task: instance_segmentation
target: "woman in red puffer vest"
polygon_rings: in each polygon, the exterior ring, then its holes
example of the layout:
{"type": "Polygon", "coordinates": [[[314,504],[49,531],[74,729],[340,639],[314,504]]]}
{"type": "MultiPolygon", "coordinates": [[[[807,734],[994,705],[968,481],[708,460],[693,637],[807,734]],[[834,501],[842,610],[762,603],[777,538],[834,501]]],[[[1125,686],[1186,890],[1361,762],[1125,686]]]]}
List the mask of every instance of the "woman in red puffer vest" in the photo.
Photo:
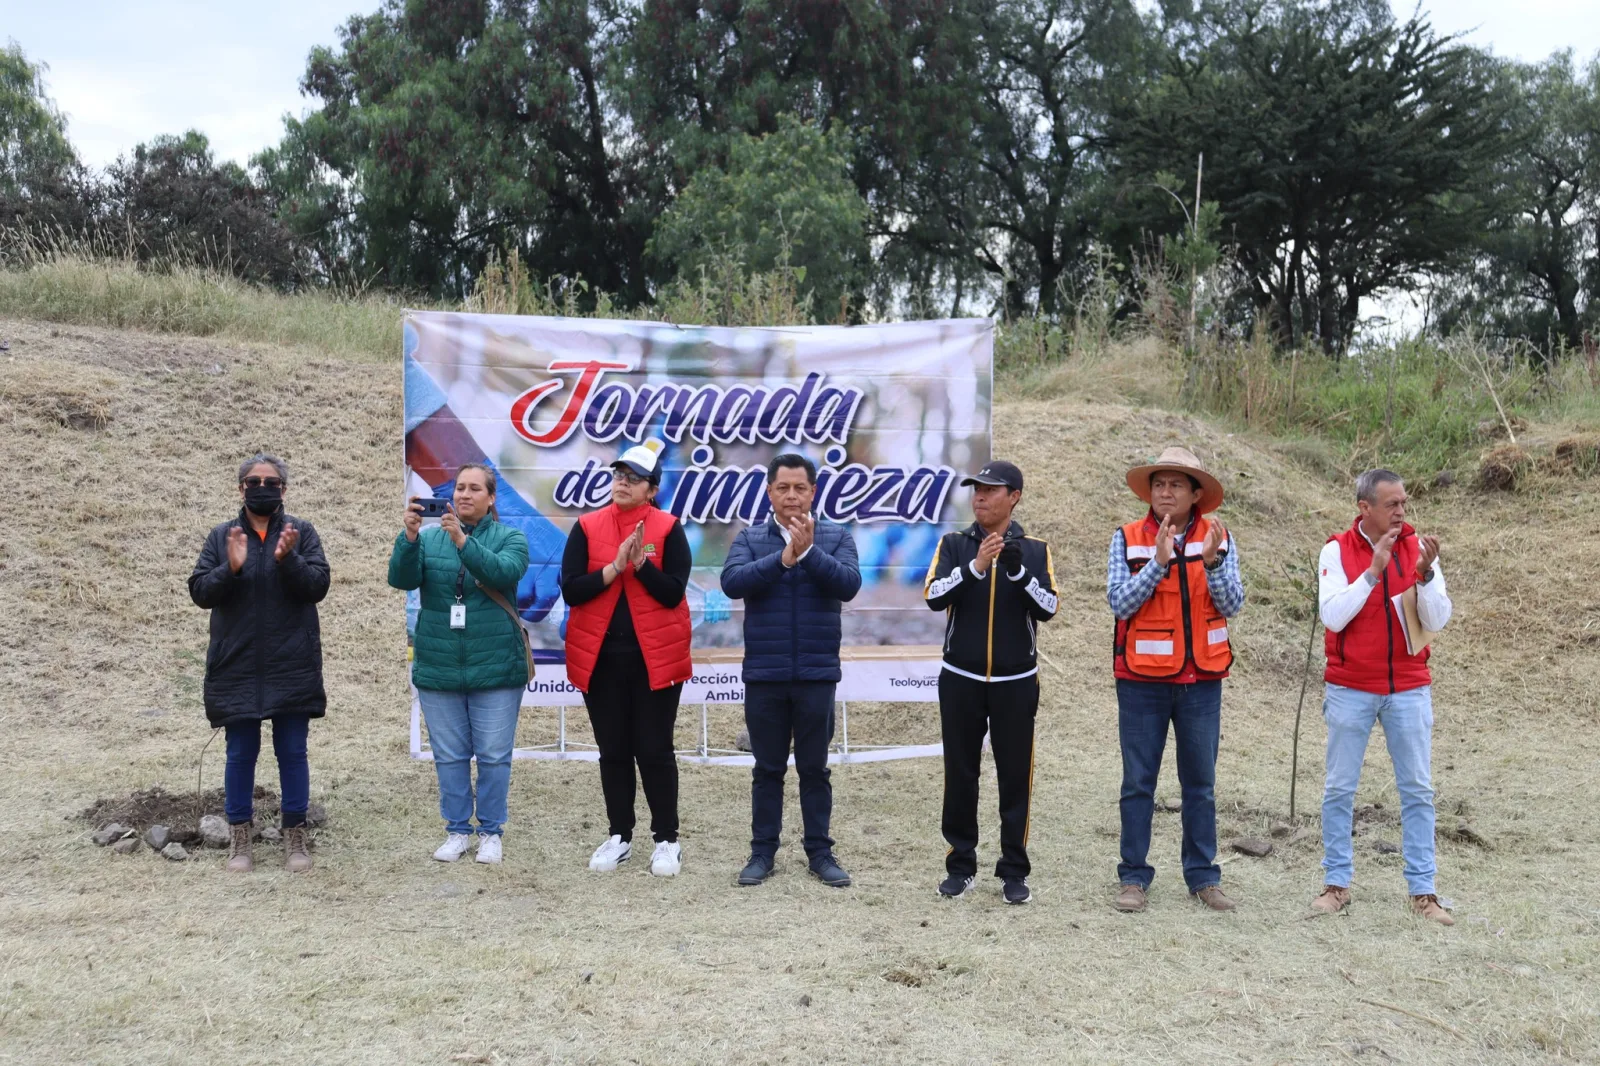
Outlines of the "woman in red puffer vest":
{"type": "Polygon", "coordinates": [[[685,594],[692,563],[691,549],[680,521],[653,505],[660,483],[659,441],[631,448],[613,464],[612,504],[584,516],[572,527],[562,561],[562,592],[569,609],[566,629],[567,679],[583,693],[599,752],[601,781],[609,823],[608,838],[591,855],[590,870],[611,871],[631,857],[637,767],[650,811],[654,848],[650,872],[662,876],[674,876],[682,865],[678,836],[678,776],[672,738],[683,684],[693,673],[690,645],[692,629],[685,594]]]}

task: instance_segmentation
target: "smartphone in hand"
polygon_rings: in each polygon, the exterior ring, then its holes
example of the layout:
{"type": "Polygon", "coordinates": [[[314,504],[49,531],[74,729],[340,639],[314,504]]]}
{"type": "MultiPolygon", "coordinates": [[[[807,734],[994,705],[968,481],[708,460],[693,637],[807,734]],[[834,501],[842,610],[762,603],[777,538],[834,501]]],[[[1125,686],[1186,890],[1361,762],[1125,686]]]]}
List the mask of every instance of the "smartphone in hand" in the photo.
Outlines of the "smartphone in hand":
{"type": "Polygon", "coordinates": [[[453,509],[453,504],[450,499],[442,498],[428,498],[416,497],[412,499],[420,508],[420,514],[423,519],[438,519],[453,509]]]}

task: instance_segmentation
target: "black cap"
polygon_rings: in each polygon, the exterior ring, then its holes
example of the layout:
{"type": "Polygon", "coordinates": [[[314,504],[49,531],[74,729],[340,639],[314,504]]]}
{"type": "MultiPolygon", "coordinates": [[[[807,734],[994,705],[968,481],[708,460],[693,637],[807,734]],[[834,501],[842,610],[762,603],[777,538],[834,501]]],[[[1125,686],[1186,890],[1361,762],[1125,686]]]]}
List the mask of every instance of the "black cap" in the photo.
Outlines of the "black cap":
{"type": "Polygon", "coordinates": [[[1019,468],[1010,462],[996,460],[985,464],[978,473],[963,478],[960,484],[964,486],[979,484],[1004,486],[1013,491],[1021,491],[1023,487],[1023,475],[1019,468]]]}

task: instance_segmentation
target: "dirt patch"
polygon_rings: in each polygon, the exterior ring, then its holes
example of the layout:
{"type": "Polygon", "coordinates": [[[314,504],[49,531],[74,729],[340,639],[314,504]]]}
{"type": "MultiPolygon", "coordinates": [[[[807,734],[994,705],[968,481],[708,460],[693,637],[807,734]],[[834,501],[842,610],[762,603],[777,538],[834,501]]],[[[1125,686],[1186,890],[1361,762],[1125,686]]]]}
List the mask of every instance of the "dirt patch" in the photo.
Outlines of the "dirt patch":
{"type": "MultiPolygon", "coordinates": [[[[223,788],[215,788],[200,794],[198,804],[195,793],[173,793],[160,786],[136,791],[121,797],[100,798],[79,813],[78,818],[91,826],[99,827],[115,822],[127,827],[143,830],[153,825],[165,825],[171,827],[194,826],[202,815],[223,813],[225,800],[223,788]]],[[[276,792],[258,784],[254,791],[254,807],[258,821],[275,821],[279,812],[279,799],[276,792]]]]}
{"type": "Polygon", "coordinates": [[[1579,434],[1559,441],[1553,446],[1551,464],[1553,472],[1564,472],[1574,476],[1591,476],[1600,470],[1600,434],[1579,434]]]}
{"type": "Polygon", "coordinates": [[[1510,443],[1497,446],[1486,452],[1480,461],[1479,484],[1483,489],[1491,491],[1514,491],[1532,468],[1532,457],[1526,448],[1510,443]]]}
{"type": "Polygon", "coordinates": [[[112,419],[112,398],[114,383],[106,377],[72,368],[62,368],[52,373],[39,373],[37,366],[24,369],[11,368],[0,369],[0,406],[10,407],[19,413],[65,428],[77,430],[103,430],[112,419]]]}

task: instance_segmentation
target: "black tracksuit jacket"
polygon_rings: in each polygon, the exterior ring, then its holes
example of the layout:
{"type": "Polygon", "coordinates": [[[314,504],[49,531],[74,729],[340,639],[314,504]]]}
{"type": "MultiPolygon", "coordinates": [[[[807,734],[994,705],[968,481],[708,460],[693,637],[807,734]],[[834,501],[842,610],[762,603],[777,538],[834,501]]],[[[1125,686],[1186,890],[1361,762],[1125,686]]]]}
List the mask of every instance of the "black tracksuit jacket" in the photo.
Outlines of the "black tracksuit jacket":
{"type": "Polygon", "coordinates": [[[1020,566],[1004,552],[980,578],[971,569],[986,532],[976,523],[963,530],[946,534],[940,541],[926,578],[925,597],[930,608],[948,612],[943,654],[945,669],[979,681],[1012,680],[1037,673],[1036,626],[1055,616],[1058,600],[1049,545],[1041,539],[1025,536],[1021,525],[1013,521],[1004,536],[1020,547],[1020,566]]]}

